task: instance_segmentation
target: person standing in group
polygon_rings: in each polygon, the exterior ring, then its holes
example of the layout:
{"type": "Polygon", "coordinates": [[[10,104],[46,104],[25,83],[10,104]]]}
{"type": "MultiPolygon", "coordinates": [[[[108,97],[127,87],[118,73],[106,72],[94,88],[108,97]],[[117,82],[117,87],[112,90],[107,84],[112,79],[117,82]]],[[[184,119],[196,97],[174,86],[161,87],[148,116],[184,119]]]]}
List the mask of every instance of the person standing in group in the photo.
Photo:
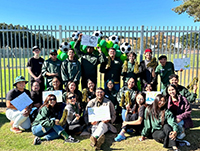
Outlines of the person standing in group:
{"type": "MultiPolygon", "coordinates": [[[[42,68],[42,74],[45,78],[46,76],[46,86],[47,88],[51,86],[52,86],[52,80],[54,76],[58,76],[61,80],[61,68],[62,60],[61,62],[58,58],[57,60],[57,51],[53,49],[54,50],[50,50],[50,58],[44,61],[42,68]]],[[[62,80],[61,83],[62,85],[62,80]]]]}
{"type": "Polygon", "coordinates": [[[155,73],[155,70],[158,65],[157,61],[151,62],[152,58],[152,50],[149,48],[145,50],[144,57],[145,55],[145,60],[142,60],[140,63],[140,68],[139,66],[140,74],[141,86],[143,91],[145,91],[145,88],[147,84],[151,84],[152,88],[152,91],[157,91],[157,77],[155,73]]]}
{"type": "Polygon", "coordinates": [[[96,86],[97,82],[97,65],[102,63],[104,62],[106,58],[104,54],[102,52],[100,47],[97,47],[98,53],[99,51],[99,56],[96,56],[93,54],[94,48],[95,47],[87,46],[87,53],[84,53],[80,51],[80,44],[82,37],[82,32],[79,36],[78,40],[75,42],[74,49],[76,53],[80,59],[81,67],[82,81],[81,79],[82,89],[87,88],[87,80],[90,79],[95,83],[96,86]]]}
{"type": "Polygon", "coordinates": [[[76,87],[78,87],[80,78],[81,76],[81,66],[79,61],[74,57],[75,55],[74,50],[70,48],[68,51],[68,58],[64,61],[62,63],[61,68],[61,72],[62,80],[64,85],[67,86],[68,82],[70,81],[74,81],[76,83],[76,87]]]}
{"type": "Polygon", "coordinates": [[[167,60],[167,56],[163,55],[161,55],[158,59],[160,63],[161,64],[157,66],[155,72],[157,76],[159,74],[161,78],[161,91],[162,93],[165,88],[166,88],[169,83],[169,76],[172,74],[174,74],[174,64],[172,62],[168,61],[167,60]]]}
{"type": "Polygon", "coordinates": [[[28,83],[23,76],[19,76],[15,78],[15,83],[12,85],[17,87],[13,89],[8,92],[6,96],[6,104],[7,108],[6,112],[6,116],[10,121],[11,128],[10,130],[15,133],[19,133],[23,132],[20,129],[20,128],[25,129],[29,129],[31,125],[31,122],[29,117],[30,111],[31,113],[32,104],[26,107],[24,110],[20,111],[14,106],[13,107],[12,100],[13,100],[23,93],[25,92],[30,98],[30,91],[25,89],[26,82],[27,83],[28,83]]]}
{"type": "Polygon", "coordinates": [[[40,91],[43,91],[45,89],[44,84],[44,79],[41,72],[42,66],[44,62],[44,59],[39,56],[41,51],[39,47],[38,46],[34,46],[32,49],[32,51],[34,55],[34,56],[30,58],[27,64],[29,74],[31,75],[31,87],[36,80],[40,85],[40,91]]]}
{"type": "Polygon", "coordinates": [[[134,73],[135,60],[137,57],[136,53],[132,51],[130,51],[127,56],[128,58],[128,62],[126,59],[124,62],[122,69],[122,74],[121,74],[123,77],[124,85],[126,85],[129,78],[132,78],[130,77],[134,78],[135,81],[137,81],[137,78],[138,74],[134,73]]]}
{"type": "MultiPolygon", "coordinates": [[[[123,63],[122,62],[119,58],[115,57],[116,53],[116,52],[115,48],[110,48],[108,51],[108,55],[109,55],[106,62],[102,63],[100,68],[100,72],[103,73],[104,73],[104,82],[105,82],[110,79],[113,79],[114,81],[114,86],[117,91],[119,91],[120,87],[120,79],[122,68],[123,63]],[[110,58],[110,62],[109,60],[110,58]]],[[[106,85],[105,83],[105,87],[106,89],[106,85]]]]}

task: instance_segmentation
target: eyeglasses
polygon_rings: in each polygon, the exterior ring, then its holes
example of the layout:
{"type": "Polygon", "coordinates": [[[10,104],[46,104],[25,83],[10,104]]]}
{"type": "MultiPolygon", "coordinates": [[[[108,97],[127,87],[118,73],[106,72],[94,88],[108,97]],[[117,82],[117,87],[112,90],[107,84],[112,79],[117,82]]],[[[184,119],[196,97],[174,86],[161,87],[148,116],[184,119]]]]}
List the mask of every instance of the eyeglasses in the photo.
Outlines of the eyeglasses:
{"type": "Polygon", "coordinates": [[[41,51],[39,49],[35,49],[34,51],[41,51]]]}
{"type": "Polygon", "coordinates": [[[49,101],[56,101],[56,98],[50,98],[49,101]]]}
{"type": "Polygon", "coordinates": [[[57,56],[57,54],[55,53],[50,54],[53,56],[57,56]]]}
{"type": "Polygon", "coordinates": [[[74,95],[70,97],[68,97],[68,99],[72,99],[75,98],[75,95],[74,95]]]}

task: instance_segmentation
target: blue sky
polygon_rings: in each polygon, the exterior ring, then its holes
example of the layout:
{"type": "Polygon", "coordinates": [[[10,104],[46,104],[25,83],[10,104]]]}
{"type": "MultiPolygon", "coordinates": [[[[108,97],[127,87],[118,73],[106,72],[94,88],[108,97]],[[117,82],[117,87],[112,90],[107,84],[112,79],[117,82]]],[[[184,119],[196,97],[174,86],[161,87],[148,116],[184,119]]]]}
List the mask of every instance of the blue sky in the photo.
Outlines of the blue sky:
{"type": "Polygon", "coordinates": [[[182,2],[175,2],[172,0],[107,0],[103,0],[99,1],[93,0],[78,0],[74,1],[62,0],[10,0],[8,1],[4,0],[0,0],[1,5],[0,12],[0,23],[4,22],[8,24],[13,23],[11,24],[30,25],[60,25],[87,26],[142,26],[140,25],[149,26],[200,26],[200,23],[194,23],[192,17],[189,18],[187,14],[179,15],[173,12],[171,9],[179,5],[182,2]]]}

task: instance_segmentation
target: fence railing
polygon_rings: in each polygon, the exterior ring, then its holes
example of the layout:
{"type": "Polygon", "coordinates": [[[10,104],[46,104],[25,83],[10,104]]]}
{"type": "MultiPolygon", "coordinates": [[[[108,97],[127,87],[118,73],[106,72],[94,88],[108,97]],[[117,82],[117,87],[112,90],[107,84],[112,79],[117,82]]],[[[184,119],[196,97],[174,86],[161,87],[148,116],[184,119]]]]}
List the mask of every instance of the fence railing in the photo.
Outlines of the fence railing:
{"type": "MultiPolygon", "coordinates": [[[[42,50],[41,56],[47,60],[49,54],[49,50],[54,49],[58,49],[60,43],[64,41],[70,42],[72,40],[71,36],[74,31],[79,31],[87,35],[92,35],[94,30],[99,30],[103,32],[103,38],[107,40],[109,36],[116,35],[120,37],[119,45],[124,42],[128,42],[131,46],[134,51],[138,54],[137,60],[140,61],[143,59],[143,53],[146,48],[151,48],[153,51],[153,55],[157,57],[162,54],[167,54],[168,60],[173,62],[173,59],[178,58],[190,57],[190,66],[191,68],[180,73],[178,73],[180,77],[179,84],[186,86],[190,81],[191,83],[193,77],[200,77],[199,72],[199,60],[200,32],[199,27],[153,27],[143,27],[145,26],[137,27],[104,27],[76,26],[78,27],[72,26],[30,26],[14,27],[8,25],[0,27],[0,64],[1,68],[0,73],[0,97],[2,102],[6,95],[6,93],[14,87],[12,85],[16,76],[21,75],[25,76],[29,81],[30,79],[26,67],[29,58],[33,56],[31,48],[36,45],[43,49],[42,50]]],[[[100,78],[100,86],[104,82],[101,74],[98,74],[98,78],[100,78]]],[[[26,87],[30,89],[30,84],[26,87]]],[[[199,88],[198,93],[199,95],[200,90],[199,88]]]]}

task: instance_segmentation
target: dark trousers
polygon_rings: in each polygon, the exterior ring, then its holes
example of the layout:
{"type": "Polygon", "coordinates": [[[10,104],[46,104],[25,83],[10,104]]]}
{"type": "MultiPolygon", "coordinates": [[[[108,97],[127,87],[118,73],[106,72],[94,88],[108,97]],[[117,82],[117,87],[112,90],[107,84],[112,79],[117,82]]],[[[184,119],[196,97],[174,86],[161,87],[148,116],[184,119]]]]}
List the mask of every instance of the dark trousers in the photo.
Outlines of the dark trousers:
{"type": "Polygon", "coordinates": [[[153,139],[157,141],[158,142],[163,143],[163,147],[168,148],[174,146],[176,146],[176,142],[175,140],[171,140],[169,137],[170,132],[173,131],[171,127],[172,126],[170,126],[167,124],[165,124],[162,129],[158,130],[155,130],[152,134],[153,139]]]}
{"type": "MultiPolygon", "coordinates": [[[[141,125],[127,125],[122,128],[126,131],[127,131],[127,129],[133,128],[137,133],[141,133],[141,131],[143,128],[143,126],[141,125]]],[[[125,121],[134,121],[138,119],[138,114],[136,113],[134,114],[127,114],[125,121]]]]}

